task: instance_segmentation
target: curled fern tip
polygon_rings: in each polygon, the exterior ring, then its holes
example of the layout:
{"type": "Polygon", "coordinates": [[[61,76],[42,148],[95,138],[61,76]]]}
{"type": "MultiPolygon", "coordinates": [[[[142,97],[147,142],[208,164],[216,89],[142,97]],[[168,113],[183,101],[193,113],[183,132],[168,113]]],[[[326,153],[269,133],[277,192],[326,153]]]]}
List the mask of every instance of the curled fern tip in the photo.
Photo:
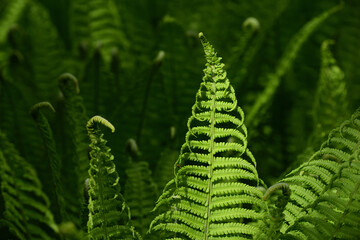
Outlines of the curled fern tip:
{"type": "Polygon", "coordinates": [[[115,132],[115,128],[109,121],[104,118],[100,116],[95,116],[93,117],[88,121],[87,126],[88,132],[91,129],[93,129],[95,125],[95,123],[100,123],[107,127],[113,132],[115,132]]]}

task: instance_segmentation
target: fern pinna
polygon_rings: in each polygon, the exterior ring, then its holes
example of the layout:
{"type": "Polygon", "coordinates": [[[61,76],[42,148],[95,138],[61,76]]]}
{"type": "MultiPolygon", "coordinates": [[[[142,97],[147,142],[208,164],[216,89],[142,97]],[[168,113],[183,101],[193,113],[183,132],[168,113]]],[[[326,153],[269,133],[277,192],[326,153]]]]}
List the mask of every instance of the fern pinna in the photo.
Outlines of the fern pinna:
{"type": "Polygon", "coordinates": [[[110,153],[111,149],[105,145],[107,141],[103,139],[103,135],[98,127],[98,123],[101,123],[112,130],[113,133],[115,129],[111,123],[99,116],[95,116],[88,121],[87,126],[88,133],[91,141],[90,147],[91,151],[90,151],[89,188],[89,205],[88,203],[89,212],[88,227],[89,239],[104,239],[108,240],[113,239],[138,239],[137,235],[132,228],[128,226],[130,215],[129,209],[125,203],[124,199],[120,192],[120,187],[118,174],[116,171],[114,161],[113,163],[114,156],[110,153]]]}
{"type": "Polygon", "coordinates": [[[220,63],[221,58],[217,56],[212,46],[201,32],[199,36],[203,45],[207,63],[204,71],[205,75],[196,96],[196,101],[192,109],[192,115],[188,121],[188,132],[186,136],[186,143],[182,146],[179,158],[175,164],[175,178],[168,183],[159,199],[155,208],[159,210],[159,214],[153,221],[150,228],[150,233],[159,233],[159,239],[237,239],[251,239],[260,231],[253,222],[263,217],[261,210],[263,206],[262,193],[257,187],[259,183],[255,160],[247,145],[247,130],[244,124],[244,112],[238,107],[235,94],[224,69],[224,64],[220,63]]]}

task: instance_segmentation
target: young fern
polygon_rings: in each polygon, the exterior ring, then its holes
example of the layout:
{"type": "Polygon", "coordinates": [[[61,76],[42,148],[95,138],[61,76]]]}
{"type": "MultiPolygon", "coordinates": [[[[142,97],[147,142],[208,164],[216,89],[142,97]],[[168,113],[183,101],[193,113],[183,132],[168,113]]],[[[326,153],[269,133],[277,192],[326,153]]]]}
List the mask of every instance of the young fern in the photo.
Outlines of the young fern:
{"type": "Polygon", "coordinates": [[[350,120],[345,121],[340,127],[333,130],[329,135],[328,140],[324,142],[320,150],[313,155],[310,160],[291,172],[281,181],[288,184],[292,192],[289,202],[284,211],[285,217],[285,223],[281,229],[284,239],[357,239],[359,232],[354,230],[350,231],[348,229],[359,229],[360,216],[359,211],[359,203],[360,199],[359,190],[359,176],[360,172],[359,157],[360,133],[360,108],[353,115],[350,120]]]}
{"type": "Polygon", "coordinates": [[[204,239],[251,239],[261,231],[253,222],[263,217],[261,210],[264,206],[262,198],[262,192],[256,188],[259,183],[255,160],[247,145],[247,130],[244,124],[244,112],[238,107],[234,91],[224,70],[224,64],[220,63],[221,58],[216,56],[214,49],[201,32],[199,36],[203,45],[207,63],[204,71],[205,75],[196,96],[196,101],[192,109],[192,115],[188,121],[188,132],[186,136],[186,143],[182,146],[179,157],[174,167],[175,171],[175,178],[168,183],[158,201],[156,207],[160,213],[153,221],[150,228],[151,233],[159,232],[159,239],[191,239],[195,240],[204,239]],[[228,142],[227,138],[233,138],[234,142],[228,142]]]}
{"type": "Polygon", "coordinates": [[[75,221],[78,228],[80,225],[79,217],[81,214],[82,205],[85,201],[83,195],[83,189],[84,183],[88,175],[89,161],[87,156],[88,148],[86,131],[84,127],[87,121],[87,116],[82,97],[79,94],[79,88],[77,79],[72,74],[65,73],[60,76],[58,80],[60,89],[64,97],[65,113],[65,120],[67,129],[71,130],[69,134],[72,141],[70,146],[74,149],[71,156],[67,156],[63,158],[63,163],[62,174],[69,177],[63,180],[67,186],[65,198],[73,221],[75,221]]]}
{"type": "Polygon", "coordinates": [[[348,112],[347,109],[347,93],[346,84],[343,71],[339,67],[335,59],[334,58],[330,48],[335,42],[331,40],[325,40],[321,46],[321,54],[322,58],[320,76],[318,87],[313,107],[314,135],[312,138],[313,145],[319,144],[326,139],[326,134],[332,129],[343,121],[348,112]]]}
{"type": "Polygon", "coordinates": [[[103,139],[103,135],[100,130],[98,124],[103,124],[114,132],[115,130],[112,124],[105,119],[99,116],[94,116],[87,122],[87,129],[89,136],[91,142],[89,146],[91,150],[90,153],[89,186],[89,202],[88,206],[89,210],[89,217],[87,225],[90,239],[104,239],[108,240],[113,239],[138,239],[139,235],[128,224],[130,217],[130,212],[128,207],[125,203],[124,199],[120,192],[119,178],[113,161],[114,157],[111,153],[111,149],[106,146],[106,140],[103,139]]]}
{"type": "Polygon", "coordinates": [[[64,196],[63,185],[60,174],[61,164],[61,159],[57,152],[53,134],[48,121],[44,114],[42,113],[42,109],[47,108],[55,113],[55,110],[52,105],[48,102],[41,102],[36,104],[30,109],[30,113],[36,123],[44,143],[46,153],[52,173],[53,188],[54,192],[54,197],[48,197],[56,203],[52,207],[54,213],[58,213],[54,216],[58,219],[61,219],[62,221],[67,220],[66,207],[64,200],[64,196]]]}
{"type": "Polygon", "coordinates": [[[5,206],[4,219],[1,220],[18,239],[27,240],[31,240],[36,239],[41,240],[54,239],[56,231],[58,233],[58,226],[55,224],[53,216],[49,209],[50,203],[47,197],[42,190],[42,187],[35,170],[26,160],[22,158],[14,147],[12,143],[8,142],[4,133],[0,132],[0,163],[1,193],[5,206]]]}

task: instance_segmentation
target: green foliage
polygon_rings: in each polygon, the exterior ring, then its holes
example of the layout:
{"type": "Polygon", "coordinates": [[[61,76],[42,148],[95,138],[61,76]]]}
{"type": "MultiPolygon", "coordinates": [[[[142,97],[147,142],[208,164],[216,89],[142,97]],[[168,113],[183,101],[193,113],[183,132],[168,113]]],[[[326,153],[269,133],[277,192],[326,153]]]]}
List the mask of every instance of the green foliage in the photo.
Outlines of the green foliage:
{"type": "Polygon", "coordinates": [[[359,232],[355,230],[350,232],[349,229],[359,229],[359,203],[360,199],[359,190],[359,169],[360,117],[360,108],[353,115],[350,120],[345,121],[340,127],[333,130],[329,135],[328,140],[323,143],[320,150],[313,155],[309,160],[298,168],[294,170],[280,181],[288,183],[292,193],[290,197],[289,203],[284,211],[286,223],[283,225],[282,230],[286,237],[295,236],[304,238],[315,239],[354,239],[358,236],[359,232]]]}
{"type": "Polygon", "coordinates": [[[47,156],[52,173],[52,179],[54,187],[54,194],[53,194],[56,198],[56,200],[51,202],[55,203],[52,210],[57,215],[62,218],[60,219],[66,220],[66,213],[64,201],[64,197],[63,184],[60,178],[61,160],[58,154],[56,149],[56,145],[54,141],[53,134],[47,119],[43,113],[42,114],[42,109],[47,108],[54,112],[55,111],[52,105],[48,102],[41,102],[36,104],[31,108],[30,113],[33,118],[36,122],[38,128],[42,137],[45,147],[47,156]]]}
{"type": "Polygon", "coordinates": [[[0,237],[6,239],[193,239],[356,239],[359,235],[359,110],[347,121],[353,111],[359,107],[360,73],[357,63],[360,58],[360,5],[358,0],[303,1],[299,0],[226,1],[220,0],[140,0],[136,1],[114,0],[0,0],[0,185],[0,237]],[[109,121],[118,130],[104,139],[98,125],[102,123],[112,128],[109,121]],[[207,35],[226,62],[222,64],[205,37],[197,38],[200,31],[207,35]],[[206,66],[202,83],[203,52],[205,47],[206,66]],[[89,119],[89,116],[107,116],[109,122],[100,117],[89,119]],[[86,126],[89,121],[90,142],[86,126]]]}
{"type": "Polygon", "coordinates": [[[128,239],[132,237],[135,239],[135,232],[127,225],[130,215],[129,209],[125,203],[124,199],[120,192],[119,178],[113,162],[114,156],[110,153],[111,149],[106,146],[106,140],[103,139],[103,135],[100,130],[98,124],[100,123],[109,128],[110,128],[113,133],[115,129],[111,123],[99,116],[95,116],[87,122],[87,129],[91,142],[89,146],[91,150],[90,152],[89,187],[88,194],[89,192],[89,219],[87,225],[90,239],[128,239]]]}
{"type": "Polygon", "coordinates": [[[0,151],[1,175],[1,193],[5,206],[4,218],[1,223],[9,227],[10,231],[19,239],[53,239],[54,235],[58,230],[58,226],[55,224],[53,216],[49,208],[50,204],[49,200],[42,190],[41,184],[33,167],[23,158],[19,154],[12,143],[8,142],[4,133],[0,132],[0,140],[1,146],[0,151]]]}

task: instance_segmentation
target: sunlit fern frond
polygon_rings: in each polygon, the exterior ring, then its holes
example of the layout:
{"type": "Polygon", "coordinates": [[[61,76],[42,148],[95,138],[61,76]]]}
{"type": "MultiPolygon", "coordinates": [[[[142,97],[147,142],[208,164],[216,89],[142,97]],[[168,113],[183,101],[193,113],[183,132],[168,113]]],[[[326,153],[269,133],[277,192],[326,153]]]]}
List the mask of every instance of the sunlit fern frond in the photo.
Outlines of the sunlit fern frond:
{"type": "Polygon", "coordinates": [[[244,113],[237,104],[234,90],[229,81],[223,68],[224,64],[220,62],[221,58],[216,56],[214,49],[201,32],[199,36],[203,45],[207,62],[202,83],[196,95],[196,101],[192,109],[192,115],[188,121],[188,132],[186,136],[186,143],[182,146],[179,158],[174,166],[175,172],[175,178],[168,183],[156,206],[160,213],[153,221],[150,230],[151,234],[160,231],[160,239],[251,239],[261,231],[254,223],[263,216],[261,209],[265,206],[262,197],[262,192],[257,188],[259,181],[257,173],[255,160],[247,146],[247,130],[244,124],[244,113]],[[226,140],[231,137],[235,140],[231,143],[226,140]]]}
{"type": "Polygon", "coordinates": [[[89,210],[89,217],[87,225],[90,239],[138,239],[138,234],[128,224],[130,217],[130,212],[120,191],[119,178],[113,161],[114,157],[111,153],[111,149],[106,146],[106,140],[103,139],[103,135],[98,125],[102,124],[110,129],[114,133],[115,129],[112,124],[105,119],[99,116],[94,116],[88,121],[87,126],[89,137],[91,142],[89,146],[91,150],[90,155],[89,184],[89,202],[88,206],[89,210]]]}
{"type": "Polygon", "coordinates": [[[284,239],[357,239],[358,235],[358,231],[349,232],[348,229],[359,229],[359,178],[360,174],[359,161],[360,127],[360,108],[353,115],[350,120],[345,121],[341,126],[333,130],[329,135],[328,140],[324,142],[320,150],[313,155],[310,160],[294,170],[280,181],[286,183],[290,186],[291,192],[290,200],[284,212],[286,221],[281,230],[284,234],[284,239]]]}
{"type": "Polygon", "coordinates": [[[4,214],[5,220],[3,220],[13,234],[19,239],[24,239],[28,240],[33,239],[54,239],[55,235],[59,227],[55,224],[53,216],[49,209],[50,203],[47,197],[42,190],[42,187],[35,170],[24,158],[22,158],[12,144],[7,139],[4,133],[0,131],[0,161],[1,165],[0,169],[1,187],[1,194],[3,198],[5,206],[5,210],[4,214]]]}

